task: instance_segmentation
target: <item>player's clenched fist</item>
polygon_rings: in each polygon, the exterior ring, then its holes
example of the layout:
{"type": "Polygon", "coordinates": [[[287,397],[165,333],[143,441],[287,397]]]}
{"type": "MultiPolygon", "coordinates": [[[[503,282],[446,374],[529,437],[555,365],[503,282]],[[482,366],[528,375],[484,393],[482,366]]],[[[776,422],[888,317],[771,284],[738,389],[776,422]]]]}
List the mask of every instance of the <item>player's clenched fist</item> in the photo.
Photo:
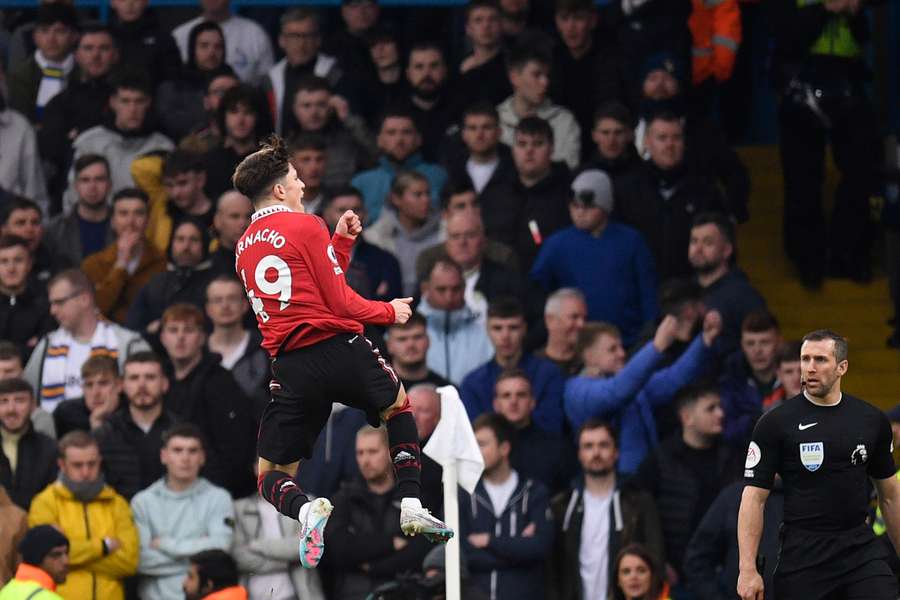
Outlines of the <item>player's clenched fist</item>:
{"type": "Polygon", "coordinates": [[[335,232],[339,235],[353,239],[355,239],[362,231],[362,224],[358,215],[351,210],[347,210],[340,218],[336,226],[335,232]]]}
{"type": "Polygon", "coordinates": [[[737,592],[741,600],[764,600],[764,585],[762,577],[756,572],[746,572],[740,571],[737,586],[737,592]]]}
{"type": "Polygon", "coordinates": [[[398,298],[393,300],[389,303],[395,311],[395,323],[400,324],[406,323],[412,314],[411,303],[413,299],[412,297],[408,297],[404,298],[398,298]]]}

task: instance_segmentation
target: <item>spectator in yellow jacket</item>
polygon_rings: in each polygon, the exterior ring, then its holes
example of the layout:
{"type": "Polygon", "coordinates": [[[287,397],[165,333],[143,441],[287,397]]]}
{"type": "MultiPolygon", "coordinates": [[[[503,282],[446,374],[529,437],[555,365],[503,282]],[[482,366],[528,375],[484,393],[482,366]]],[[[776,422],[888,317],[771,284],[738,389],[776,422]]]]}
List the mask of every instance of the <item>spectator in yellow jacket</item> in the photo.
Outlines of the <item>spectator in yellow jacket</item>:
{"type": "Polygon", "coordinates": [[[62,597],[83,600],[124,600],[123,579],[134,574],[137,570],[139,547],[138,535],[128,502],[105,483],[101,474],[101,458],[97,442],[88,432],[74,431],[65,435],[59,442],[59,480],[50,485],[33,499],[29,512],[29,526],[45,524],[54,525],[64,532],[70,543],[70,568],[68,578],[57,589],[62,597]]]}

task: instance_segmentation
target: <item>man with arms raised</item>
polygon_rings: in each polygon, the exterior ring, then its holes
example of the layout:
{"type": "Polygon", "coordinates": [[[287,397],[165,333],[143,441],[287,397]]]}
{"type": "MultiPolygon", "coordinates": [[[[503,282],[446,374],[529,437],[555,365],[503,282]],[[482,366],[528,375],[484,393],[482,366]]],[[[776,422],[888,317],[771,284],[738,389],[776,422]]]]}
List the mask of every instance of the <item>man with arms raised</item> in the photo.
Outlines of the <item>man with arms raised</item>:
{"type": "Polygon", "coordinates": [[[763,416],[755,427],[745,463],[745,483],[737,524],[740,553],[737,591],[742,600],[763,600],[765,584],[757,571],[757,553],[763,526],[764,507],[777,473],[782,476],[785,492],[784,520],[774,585],[778,600],[807,600],[864,598],[868,600],[894,600],[897,596],[897,582],[888,565],[886,547],[876,541],[871,527],[865,523],[869,504],[868,477],[873,480],[889,535],[895,547],[900,546],[900,482],[895,475],[890,421],[879,409],[841,391],[841,379],[848,370],[848,347],[846,339],[829,329],[810,332],[803,339],[800,356],[804,393],[795,396],[763,416]]]}

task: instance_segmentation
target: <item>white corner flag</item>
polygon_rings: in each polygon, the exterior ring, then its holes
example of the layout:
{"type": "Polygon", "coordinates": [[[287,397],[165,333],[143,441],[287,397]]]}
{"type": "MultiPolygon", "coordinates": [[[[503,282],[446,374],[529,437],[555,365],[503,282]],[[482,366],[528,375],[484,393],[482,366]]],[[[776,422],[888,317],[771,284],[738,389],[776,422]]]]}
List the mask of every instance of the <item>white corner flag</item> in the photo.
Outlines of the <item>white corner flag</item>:
{"type": "Polygon", "coordinates": [[[473,494],[484,468],[483,459],[464,406],[455,387],[451,386],[436,388],[441,400],[441,416],[423,452],[443,467],[444,517],[447,524],[456,534],[445,546],[445,561],[446,600],[460,600],[460,542],[459,517],[457,485],[462,486],[468,493],[473,494]]]}

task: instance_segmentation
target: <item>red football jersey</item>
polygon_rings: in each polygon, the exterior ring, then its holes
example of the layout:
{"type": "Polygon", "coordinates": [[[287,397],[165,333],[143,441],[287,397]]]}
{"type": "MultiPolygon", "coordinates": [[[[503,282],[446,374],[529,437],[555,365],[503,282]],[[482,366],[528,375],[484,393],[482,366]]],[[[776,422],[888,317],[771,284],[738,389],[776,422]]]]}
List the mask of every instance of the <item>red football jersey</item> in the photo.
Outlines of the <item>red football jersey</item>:
{"type": "Polygon", "coordinates": [[[252,215],[251,224],[236,245],[236,273],[242,280],[263,337],[262,346],[272,355],[310,345],[343,332],[363,333],[363,323],[392,324],[396,315],[389,303],[367,300],[361,297],[347,285],[344,272],[349,263],[353,240],[337,235],[329,239],[327,227],[321,218],[276,205],[259,210],[252,215]]]}

